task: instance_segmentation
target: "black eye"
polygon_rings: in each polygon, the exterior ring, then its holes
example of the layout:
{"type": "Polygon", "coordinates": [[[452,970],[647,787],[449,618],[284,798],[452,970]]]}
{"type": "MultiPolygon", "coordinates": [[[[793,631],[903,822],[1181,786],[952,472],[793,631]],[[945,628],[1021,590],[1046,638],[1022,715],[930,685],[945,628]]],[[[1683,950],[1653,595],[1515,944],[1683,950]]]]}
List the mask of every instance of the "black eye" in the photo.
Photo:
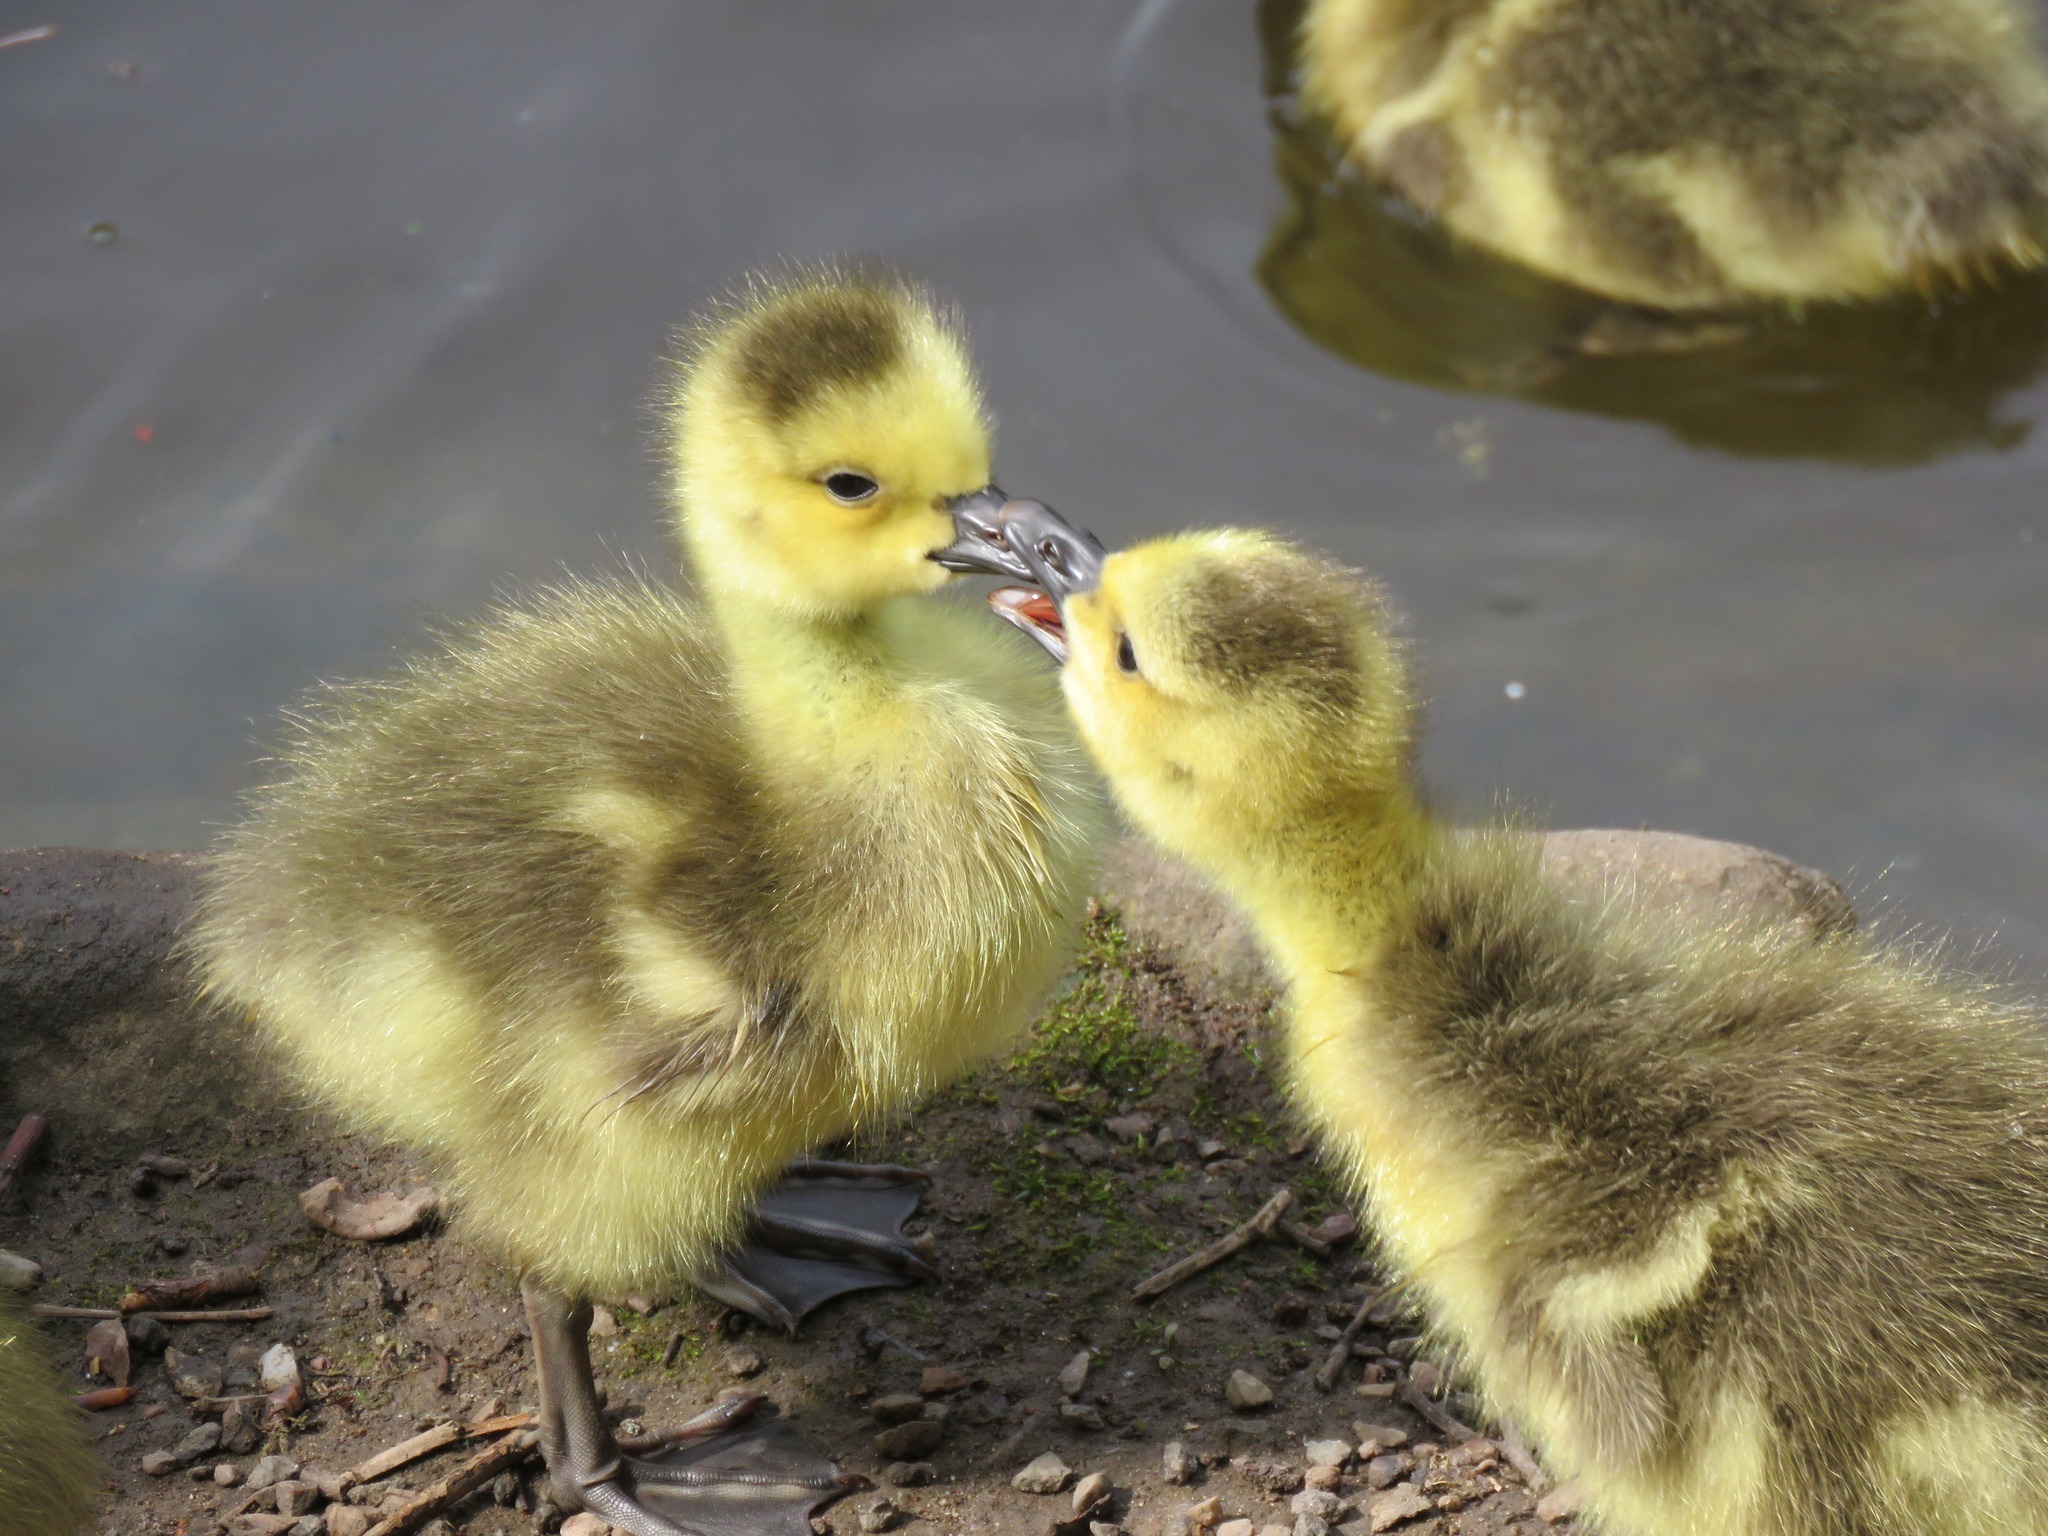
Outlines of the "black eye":
{"type": "Polygon", "coordinates": [[[876,495],[880,488],[878,482],[870,476],[851,470],[838,470],[827,474],[822,481],[826,489],[836,501],[850,505],[862,503],[876,495]]]}
{"type": "Polygon", "coordinates": [[[1118,642],[1117,663],[1119,670],[1126,675],[1136,676],[1139,668],[1133,647],[1128,634],[1120,634],[1118,642]]]}

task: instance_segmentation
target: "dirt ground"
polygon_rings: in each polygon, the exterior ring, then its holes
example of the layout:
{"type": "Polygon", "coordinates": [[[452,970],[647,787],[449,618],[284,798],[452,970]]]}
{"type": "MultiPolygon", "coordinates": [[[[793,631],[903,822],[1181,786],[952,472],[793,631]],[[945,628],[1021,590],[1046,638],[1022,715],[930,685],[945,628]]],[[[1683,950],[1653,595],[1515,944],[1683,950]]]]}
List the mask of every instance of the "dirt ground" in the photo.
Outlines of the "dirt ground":
{"type": "MultiPolygon", "coordinates": [[[[1310,1226],[1345,1209],[1341,1191],[1291,1124],[1270,1070],[1271,999],[1229,918],[1155,868],[1126,864],[1087,932],[1080,964],[1018,1049],[850,1150],[932,1170],[924,1211],[945,1279],[830,1302],[791,1340],[758,1328],[698,1294],[607,1299],[592,1340],[600,1377],[627,1432],[677,1423],[744,1379],[841,1463],[878,1484],[824,1512],[834,1531],[887,1528],[886,1497],[907,1530],[1087,1534],[1069,1495],[1019,1492],[1011,1477],[1045,1451],[1112,1482],[1092,1535],[1171,1536],[1192,1506],[1220,1499],[1220,1518],[1320,1535],[1318,1520],[1364,1536],[1387,1495],[1408,1489],[1398,1530],[1444,1536],[1551,1530],[1530,1487],[1483,1443],[1462,1447],[1394,1396],[1403,1379],[1431,1387],[1434,1364],[1415,1357],[1415,1322],[1385,1302],[1359,1336],[1333,1391],[1312,1379],[1378,1278],[1360,1243],[1319,1257],[1276,1233],[1149,1303],[1129,1299],[1138,1280],[1239,1225],[1282,1187],[1310,1226]],[[922,1486],[890,1486],[873,1404],[923,1388],[942,1429],[922,1486]],[[1296,1527],[1310,1441],[1399,1441],[1350,1459],[1296,1527]],[[1270,1406],[1234,1410],[1225,1385],[1240,1370],[1271,1388],[1270,1406]],[[1185,1448],[1191,1482],[1167,1482],[1167,1444],[1185,1448]]],[[[450,1227],[383,1243],[350,1242],[312,1227],[298,1192],[333,1175],[358,1194],[409,1187],[432,1172],[301,1107],[222,1028],[182,1002],[183,977],[162,953],[182,914],[190,866],[178,857],[56,853],[0,854],[0,1114],[48,1114],[51,1144],[0,1215],[0,1246],[42,1264],[41,1302],[108,1307],[131,1282],[262,1248],[262,1323],[171,1325],[171,1346],[220,1367],[226,1394],[253,1390],[256,1357],[278,1341],[292,1346],[308,1387],[304,1410],[252,1447],[151,1477],[143,1458],[183,1442],[199,1421],[158,1355],[137,1354],[132,1403],[91,1417],[105,1460],[109,1536],[197,1536],[275,1500],[215,1480],[223,1462],[242,1480],[266,1453],[332,1474],[431,1425],[530,1408],[535,1390],[515,1280],[450,1227]],[[185,1159],[192,1177],[138,1177],[148,1155],[185,1159]]],[[[555,1529],[534,1462],[449,1511],[452,1528],[480,1533],[555,1529]]],[[[457,1445],[349,1495],[361,1507],[431,1484],[477,1448],[457,1445]]],[[[44,1323],[67,1377],[86,1391],[85,1320],[44,1323]]],[[[1441,1410],[1472,1422],[1476,1407],[1449,1390],[1441,1410]]],[[[317,1510],[297,1536],[328,1528],[317,1510]]]]}

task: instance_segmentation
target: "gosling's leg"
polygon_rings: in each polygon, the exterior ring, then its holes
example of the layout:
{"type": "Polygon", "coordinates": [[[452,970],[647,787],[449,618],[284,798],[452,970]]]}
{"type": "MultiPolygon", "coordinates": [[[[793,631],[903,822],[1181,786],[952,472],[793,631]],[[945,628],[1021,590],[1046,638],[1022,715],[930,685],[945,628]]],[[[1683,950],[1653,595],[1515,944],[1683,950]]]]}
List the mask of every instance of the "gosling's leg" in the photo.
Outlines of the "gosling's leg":
{"type": "Polygon", "coordinates": [[[628,1457],[605,1422],[596,1395],[586,1340],[592,1312],[587,1300],[571,1299],[529,1275],[521,1285],[538,1367],[542,1445],[557,1504],[587,1510],[633,1536],[809,1536],[812,1511],[865,1480],[839,1471],[790,1426],[770,1418],[751,1423],[764,1400],[755,1397],[718,1405],[672,1432],[635,1441],[633,1450],[652,1454],[628,1457]]]}
{"type": "Polygon", "coordinates": [[[915,1213],[927,1175],[911,1168],[804,1159],[791,1164],[783,1179],[757,1201],[745,1246],[690,1276],[698,1287],[769,1325],[793,1334],[802,1318],[827,1300],[849,1292],[937,1278],[928,1240],[906,1239],[901,1226],[915,1213]]]}

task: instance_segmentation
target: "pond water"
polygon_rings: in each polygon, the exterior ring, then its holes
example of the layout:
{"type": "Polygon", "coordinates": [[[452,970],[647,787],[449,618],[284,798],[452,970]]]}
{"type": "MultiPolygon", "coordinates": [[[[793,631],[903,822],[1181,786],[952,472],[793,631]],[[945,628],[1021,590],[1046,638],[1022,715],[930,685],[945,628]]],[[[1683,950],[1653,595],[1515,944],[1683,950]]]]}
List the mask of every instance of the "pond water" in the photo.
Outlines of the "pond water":
{"type": "Polygon", "coordinates": [[[2048,291],[2020,283],[1940,317],[1917,305],[1866,322],[1764,333],[1735,351],[1595,372],[1556,366],[1539,333],[1572,307],[1457,257],[1344,185],[1270,101],[1279,0],[1157,0],[1141,7],[494,0],[297,5],[157,0],[32,9],[8,0],[0,35],[54,20],[56,36],[0,50],[0,269],[0,842],[195,847],[254,776],[269,718],[313,678],[374,666],[424,621],[560,572],[668,562],[644,401],[661,376],[666,332],[749,269],[785,256],[881,255],[929,279],[966,310],[1000,426],[999,473],[1119,541],[1189,523],[1273,522],[1382,573],[1412,621],[1432,702],[1423,765],[1440,804],[1476,816],[1505,793],[1557,825],[1654,825],[1762,843],[1853,880],[1866,910],[1999,941],[1996,957],[2038,977],[2048,958],[2048,394],[2040,373],[2048,291]],[[1343,260],[1368,250],[1387,277],[1364,284],[1343,260]]]}

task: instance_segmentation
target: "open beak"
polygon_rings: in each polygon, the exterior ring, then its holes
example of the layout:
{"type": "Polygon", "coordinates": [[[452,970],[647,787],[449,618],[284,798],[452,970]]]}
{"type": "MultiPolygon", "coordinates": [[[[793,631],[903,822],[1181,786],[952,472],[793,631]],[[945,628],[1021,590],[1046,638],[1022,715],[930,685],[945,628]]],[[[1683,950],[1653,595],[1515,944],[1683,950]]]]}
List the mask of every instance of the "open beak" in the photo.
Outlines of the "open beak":
{"type": "Polygon", "coordinates": [[[996,486],[992,484],[952,499],[946,506],[953,519],[956,537],[953,543],[927,557],[954,572],[996,575],[1019,581],[1033,581],[1032,569],[1009,546],[1002,531],[1001,514],[1008,497],[996,486]]]}
{"type": "Polygon", "coordinates": [[[990,605],[998,614],[1036,639],[1058,662],[1065,663],[1068,652],[1062,614],[1068,598],[1096,587],[1108,551],[1093,534],[1073,526],[1041,501],[1018,499],[1007,502],[998,514],[1001,533],[1010,554],[1025,567],[1030,586],[1007,586],[989,594],[990,605]]]}

